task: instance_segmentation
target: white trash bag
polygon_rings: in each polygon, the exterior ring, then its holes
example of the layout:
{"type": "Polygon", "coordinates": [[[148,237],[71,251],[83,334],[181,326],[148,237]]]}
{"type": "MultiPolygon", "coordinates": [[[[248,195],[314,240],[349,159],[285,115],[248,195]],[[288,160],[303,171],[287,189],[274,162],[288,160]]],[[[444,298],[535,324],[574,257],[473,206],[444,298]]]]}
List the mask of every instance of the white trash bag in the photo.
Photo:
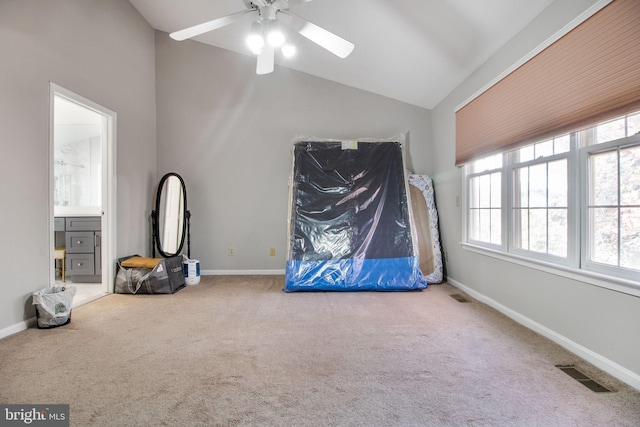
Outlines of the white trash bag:
{"type": "Polygon", "coordinates": [[[36,307],[37,323],[38,328],[45,329],[52,328],[68,324],[70,321],[72,304],[76,291],[76,286],[68,286],[64,287],[52,287],[43,289],[38,291],[33,294],[33,303],[36,307]]]}

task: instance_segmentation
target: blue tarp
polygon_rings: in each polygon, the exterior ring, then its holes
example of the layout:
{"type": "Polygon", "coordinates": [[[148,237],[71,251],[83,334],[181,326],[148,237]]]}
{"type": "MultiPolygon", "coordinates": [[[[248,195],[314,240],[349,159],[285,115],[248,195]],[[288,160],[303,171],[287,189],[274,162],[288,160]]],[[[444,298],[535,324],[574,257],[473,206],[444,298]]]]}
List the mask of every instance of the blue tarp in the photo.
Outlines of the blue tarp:
{"type": "Polygon", "coordinates": [[[418,261],[416,257],[407,258],[369,259],[346,259],[323,261],[297,261],[291,260],[287,262],[285,290],[290,291],[316,290],[321,291],[363,291],[367,290],[386,291],[412,290],[426,288],[426,284],[417,266],[418,261]]]}

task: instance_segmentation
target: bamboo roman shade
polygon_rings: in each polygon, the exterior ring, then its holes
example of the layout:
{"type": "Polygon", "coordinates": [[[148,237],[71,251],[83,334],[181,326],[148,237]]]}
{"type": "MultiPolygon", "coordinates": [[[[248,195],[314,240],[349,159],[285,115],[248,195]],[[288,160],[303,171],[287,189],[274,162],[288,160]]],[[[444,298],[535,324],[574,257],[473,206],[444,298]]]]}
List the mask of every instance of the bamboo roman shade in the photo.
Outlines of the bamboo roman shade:
{"type": "Polygon", "coordinates": [[[456,112],[456,165],[461,165],[475,158],[508,149],[577,128],[640,108],[640,0],[615,0],[606,6],[495,84],[456,112]]]}

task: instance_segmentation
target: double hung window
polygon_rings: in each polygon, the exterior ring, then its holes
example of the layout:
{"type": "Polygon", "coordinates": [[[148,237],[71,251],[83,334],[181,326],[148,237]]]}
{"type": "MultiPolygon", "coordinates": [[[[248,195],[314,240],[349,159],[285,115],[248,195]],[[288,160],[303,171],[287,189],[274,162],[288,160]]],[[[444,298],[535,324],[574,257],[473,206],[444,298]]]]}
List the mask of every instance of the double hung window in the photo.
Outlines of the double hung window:
{"type": "Polygon", "coordinates": [[[468,212],[469,226],[469,240],[494,246],[501,245],[502,233],[502,164],[502,155],[496,155],[476,161],[471,165],[469,179],[469,208],[468,212]]]}
{"type": "Polygon", "coordinates": [[[520,149],[511,154],[512,160],[511,175],[512,179],[511,218],[512,224],[511,246],[518,250],[558,257],[562,259],[567,258],[569,238],[569,205],[568,188],[569,184],[568,161],[570,150],[570,135],[565,135],[560,137],[537,143],[520,149]]]}
{"type": "Polygon", "coordinates": [[[640,290],[640,113],[635,113],[568,134],[561,135],[521,147],[515,150],[482,158],[465,166],[465,242],[476,247],[483,247],[529,260],[585,271],[629,281],[640,290]]]}
{"type": "Polygon", "coordinates": [[[634,114],[601,125],[583,132],[583,137],[586,147],[583,148],[582,159],[586,172],[583,177],[586,187],[583,206],[585,219],[582,232],[587,239],[584,249],[585,267],[590,270],[638,280],[640,269],[640,114],[634,114]]]}

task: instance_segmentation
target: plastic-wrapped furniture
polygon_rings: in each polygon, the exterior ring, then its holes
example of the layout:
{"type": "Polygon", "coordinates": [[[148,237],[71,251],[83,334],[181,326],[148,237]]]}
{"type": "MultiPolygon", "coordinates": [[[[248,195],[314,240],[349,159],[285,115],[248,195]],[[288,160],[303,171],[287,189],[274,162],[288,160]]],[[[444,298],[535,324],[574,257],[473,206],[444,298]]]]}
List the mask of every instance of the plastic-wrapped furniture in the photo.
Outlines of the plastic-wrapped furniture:
{"type": "Polygon", "coordinates": [[[302,140],[294,143],[289,225],[289,248],[284,291],[324,290],[340,291],[375,290],[388,291],[422,289],[427,286],[419,267],[408,199],[408,189],[404,168],[402,140],[378,141],[315,141],[302,140]]]}
{"type": "Polygon", "coordinates": [[[431,284],[436,283],[441,283],[444,279],[444,268],[441,243],[438,222],[438,216],[435,201],[435,196],[432,179],[426,175],[409,174],[408,178],[415,228],[417,233],[419,250],[420,268],[427,282],[431,284]]]}

